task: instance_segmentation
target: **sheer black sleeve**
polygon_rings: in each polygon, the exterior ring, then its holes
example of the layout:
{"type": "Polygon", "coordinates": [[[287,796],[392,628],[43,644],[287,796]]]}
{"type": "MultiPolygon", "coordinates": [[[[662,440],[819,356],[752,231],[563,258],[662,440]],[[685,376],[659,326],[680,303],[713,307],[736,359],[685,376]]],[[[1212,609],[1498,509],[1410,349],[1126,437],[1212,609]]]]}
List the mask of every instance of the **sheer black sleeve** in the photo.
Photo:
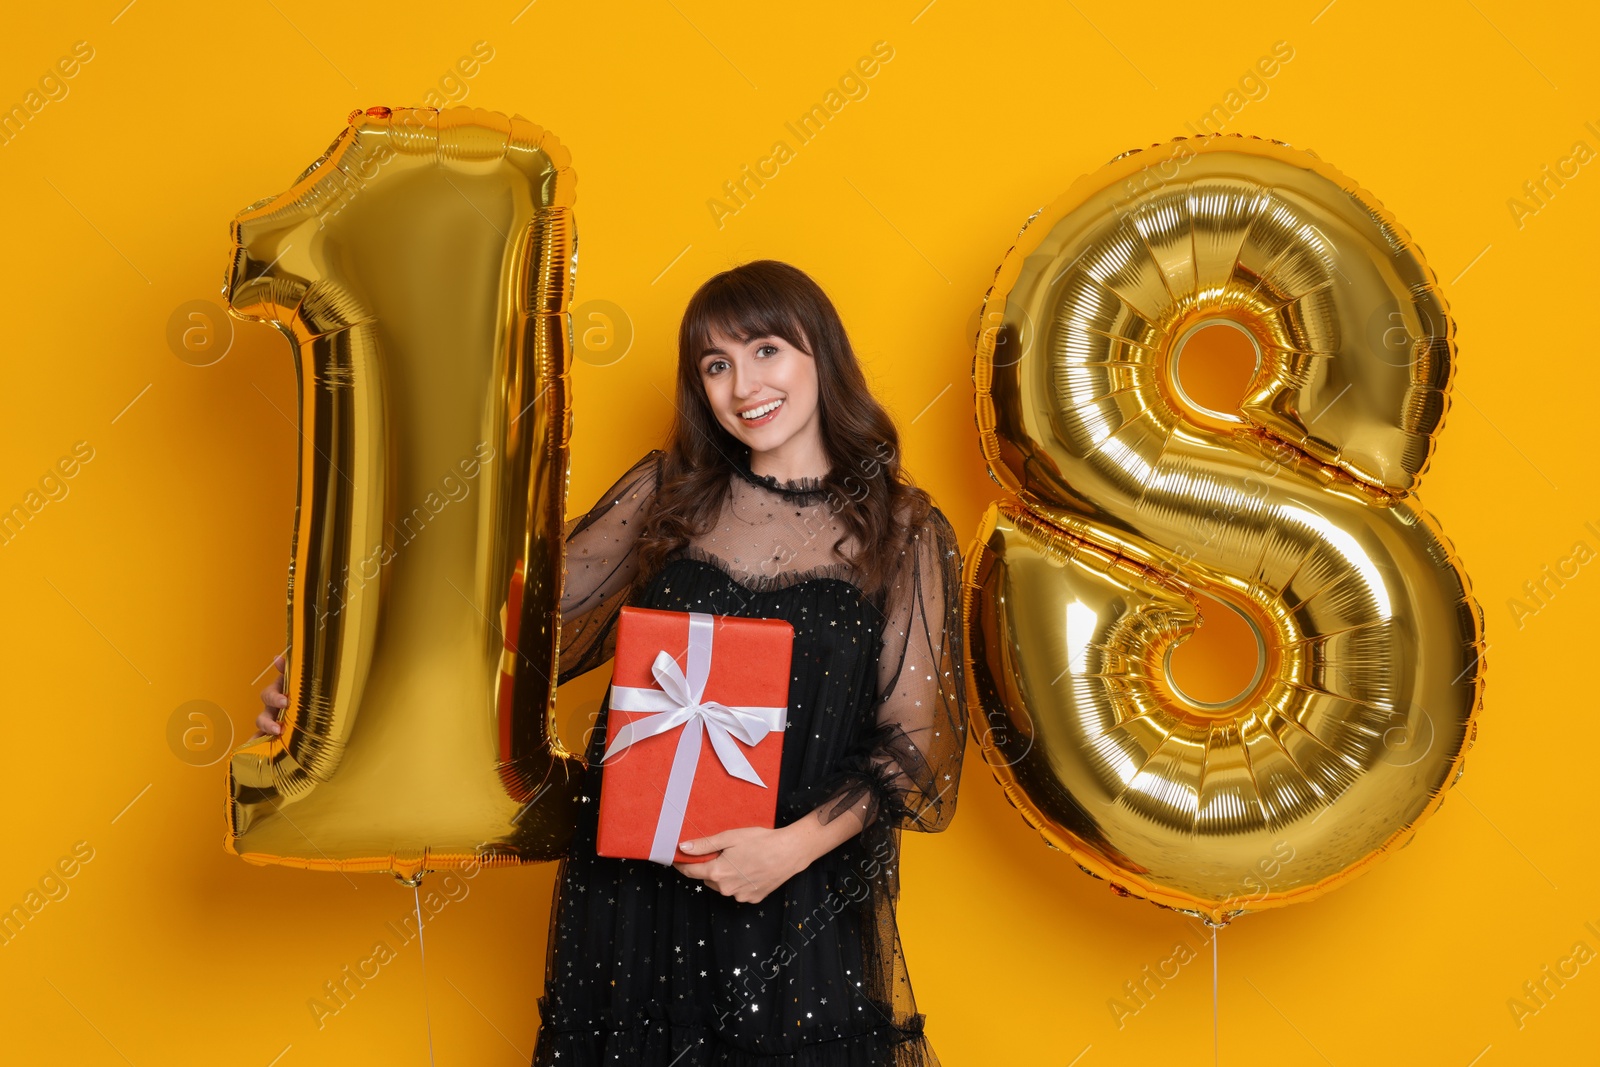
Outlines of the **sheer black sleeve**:
{"type": "Polygon", "coordinates": [[[962,654],[961,557],[956,536],[946,517],[936,507],[908,542],[903,562],[888,590],[878,672],[877,703],[871,728],[846,761],[845,786],[818,809],[824,823],[853,808],[861,812],[865,826],[879,820],[896,827],[927,832],[944,830],[954,815],[966,734],[966,692],[962,654]]]}
{"type": "Polygon", "coordinates": [[[653,450],[636,462],[585,514],[568,519],[564,532],[564,567],[558,685],[594,669],[613,657],[615,652],[615,621],[639,574],[636,546],[639,533],[659,483],[660,450],[653,450]]]}

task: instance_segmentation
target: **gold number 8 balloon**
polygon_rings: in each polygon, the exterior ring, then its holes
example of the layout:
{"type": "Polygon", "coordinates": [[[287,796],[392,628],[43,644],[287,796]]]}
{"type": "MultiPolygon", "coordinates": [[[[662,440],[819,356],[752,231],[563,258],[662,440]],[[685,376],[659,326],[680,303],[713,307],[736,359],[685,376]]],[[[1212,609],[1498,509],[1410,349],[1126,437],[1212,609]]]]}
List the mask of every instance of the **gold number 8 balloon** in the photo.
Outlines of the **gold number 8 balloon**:
{"type": "Polygon", "coordinates": [[[1215,135],[1125,152],[1028,220],[985,297],[974,365],[978,429],[991,476],[1015,497],[989,506],[965,561],[967,664],[974,720],[985,757],[1010,799],[1044,838],[1118,891],[1221,924],[1240,914],[1311,899],[1348,881],[1409,839],[1458,777],[1475,734],[1483,682],[1483,616],[1449,541],[1413,497],[1446,411],[1454,354],[1453,328],[1433,274],[1404,230],[1372,197],[1314,155],[1273,140],[1215,135]],[[1170,653],[1200,626],[1197,593],[1225,604],[1247,620],[1259,651],[1255,680],[1231,702],[1194,699],[1173,679],[1170,653]],[[1245,333],[1256,367],[1237,412],[1197,403],[1177,367],[1194,332],[1219,321],[1245,333]]]}
{"type": "Polygon", "coordinates": [[[394,110],[375,108],[351,114],[349,125],[288,191],[248,207],[231,223],[235,249],[225,288],[233,315],[279,328],[295,349],[299,394],[299,486],[289,579],[287,705],[282,736],[257,739],[231,754],[226,848],[249,861],[317,869],[387,871],[414,885],[424,871],[551,859],[568,848],[582,761],[561,746],[552,727],[569,436],[570,296],[575,244],[570,156],[553,135],[525,120],[470,108],[394,110]]]}

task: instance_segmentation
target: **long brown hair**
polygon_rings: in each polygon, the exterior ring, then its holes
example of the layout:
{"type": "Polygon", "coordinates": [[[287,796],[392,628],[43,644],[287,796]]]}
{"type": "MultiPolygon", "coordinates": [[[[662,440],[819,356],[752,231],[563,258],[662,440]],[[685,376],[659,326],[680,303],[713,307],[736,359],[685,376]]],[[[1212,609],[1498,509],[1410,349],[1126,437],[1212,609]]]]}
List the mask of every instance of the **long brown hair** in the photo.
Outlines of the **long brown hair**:
{"type": "Polygon", "coordinates": [[[727,494],[732,466],[748,455],[748,447],[723,428],[709,407],[699,369],[699,356],[710,344],[713,331],[746,343],[759,336],[777,336],[816,359],[820,436],[831,467],[821,484],[844,529],[832,549],[856,565],[864,592],[873,593],[888,583],[909,532],[922,526],[933,503],[927,493],[912,483],[900,464],[899,434],[892,419],[873,396],[834,305],[815,281],[793,265],[768,259],[746,263],[713,276],[692,295],[680,324],[676,409],[652,510],[638,538],[641,574],[652,575],[664,564],[666,556],[716,521],[727,494]],[[853,535],[857,551],[847,557],[842,547],[853,535]]]}

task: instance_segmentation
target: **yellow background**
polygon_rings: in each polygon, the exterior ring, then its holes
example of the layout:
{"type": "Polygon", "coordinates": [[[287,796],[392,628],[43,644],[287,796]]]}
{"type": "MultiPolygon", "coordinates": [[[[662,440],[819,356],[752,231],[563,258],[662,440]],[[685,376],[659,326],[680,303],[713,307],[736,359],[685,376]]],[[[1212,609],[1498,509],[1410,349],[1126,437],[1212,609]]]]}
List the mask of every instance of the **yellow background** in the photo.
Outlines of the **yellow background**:
{"type": "MultiPolygon", "coordinates": [[[[225,359],[196,368],[167,347],[168,317],[189,300],[219,300],[232,214],[290,184],[362,106],[417,104],[480,39],[495,50],[457,102],[521,114],[554,130],[574,154],[581,250],[576,299],[614,302],[637,331],[622,359],[577,363],[570,510],[585,507],[667,427],[678,317],[690,292],[711,273],[754,257],[783,258],[813,273],[835,299],[880,396],[901,423],[909,466],[966,537],[994,495],[975,442],[970,374],[972,317],[998,263],[1028,214],[1117,153],[1184,133],[1219,105],[1211,128],[1273,137],[1315,151],[1377,195],[1427,252],[1460,329],[1455,399],[1421,495],[1462,556],[1488,617],[1488,700],[1463,781],[1410,847],[1321,901],[1239,920],[1220,936],[1219,1047],[1223,1063],[1496,1065],[1594,1062],[1600,958],[1593,958],[1519,1027],[1506,1003],[1584,942],[1599,953],[1600,864],[1595,857],[1593,654],[1600,560],[1591,560],[1520,624],[1508,602],[1583,541],[1600,552],[1600,501],[1587,423],[1600,380],[1593,354],[1600,163],[1589,162],[1519,223],[1510,203],[1581,142],[1600,152],[1600,101],[1592,52],[1599,21],[1587,5],[1321,0],[1239,8],[1142,3],[999,4],[966,0],[764,6],[703,0],[352,5],[294,0],[249,5],[115,1],[10,10],[0,42],[0,107],[18,102],[79,39],[95,56],[0,154],[7,319],[0,507],[19,503],[79,440],[95,454],[0,553],[0,595],[7,606],[0,907],[11,908],[80,840],[94,855],[0,952],[7,1053],[14,1062],[244,1064],[428,1063],[429,1030],[439,1065],[526,1063],[536,1028],[553,866],[482,872],[428,927],[426,986],[414,942],[319,1030],[306,1003],[411,912],[411,896],[388,878],[252,867],[222,852],[225,765],[190,766],[168,746],[168,720],[189,700],[220,704],[243,739],[284,636],[284,587],[295,490],[295,389],[289,349],[270,328],[242,326],[225,359]],[[753,164],[880,39],[895,50],[868,86],[720,229],[706,202],[753,164]],[[1280,40],[1294,56],[1246,97],[1239,84],[1280,40]]],[[[971,747],[957,820],[942,836],[906,835],[901,923],[919,1004],[946,1065],[1209,1063],[1213,1052],[1211,954],[1194,924],[1091,880],[1023,824],[971,747]],[[1107,1004],[1183,942],[1195,955],[1120,1026],[1107,1004]]],[[[601,671],[563,689],[562,718],[581,723],[607,682],[601,671]]]]}

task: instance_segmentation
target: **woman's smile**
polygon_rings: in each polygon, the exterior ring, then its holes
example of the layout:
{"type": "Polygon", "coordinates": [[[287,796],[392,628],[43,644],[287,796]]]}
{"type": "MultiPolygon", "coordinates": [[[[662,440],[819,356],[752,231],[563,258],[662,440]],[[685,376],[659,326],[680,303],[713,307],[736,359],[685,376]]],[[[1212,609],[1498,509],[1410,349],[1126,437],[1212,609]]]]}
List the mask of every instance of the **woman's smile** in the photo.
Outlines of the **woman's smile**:
{"type": "Polygon", "coordinates": [[[783,404],[783,400],[779,398],[767,401],[759,402],[753,406],[742,409],[737,413],[746,426],[755,426],[766,425],[775,419],[783,404]]]}

